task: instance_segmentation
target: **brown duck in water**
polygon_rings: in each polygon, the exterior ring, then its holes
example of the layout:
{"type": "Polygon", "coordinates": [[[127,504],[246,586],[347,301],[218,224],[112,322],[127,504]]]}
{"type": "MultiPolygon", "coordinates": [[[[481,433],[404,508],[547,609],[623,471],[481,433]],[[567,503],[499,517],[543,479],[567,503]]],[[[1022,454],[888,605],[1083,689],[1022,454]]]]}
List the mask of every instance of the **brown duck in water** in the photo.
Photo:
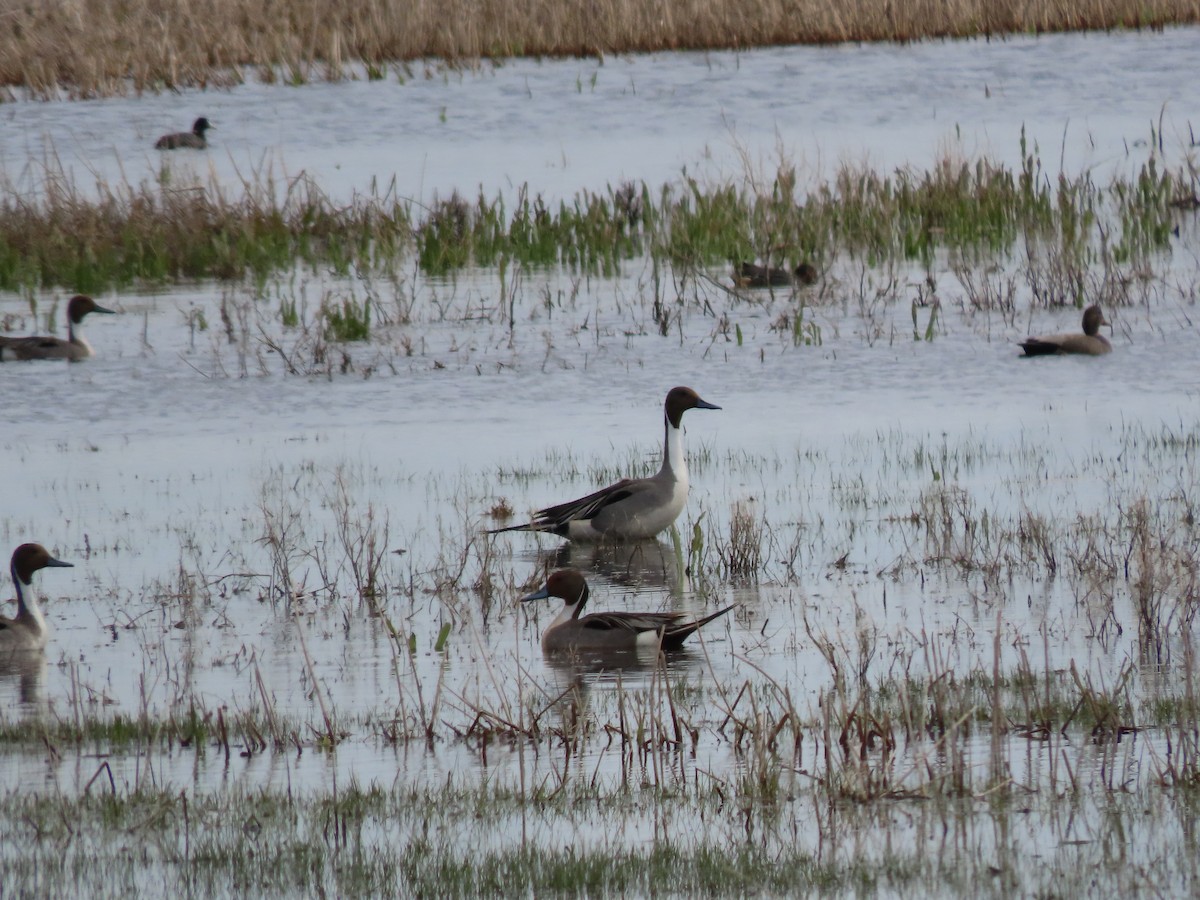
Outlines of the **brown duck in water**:
{"type": "Polygon", "coordinates": [[[166,150],[185,148],[196,149],[206,149],[207,143],[205,134],[207,130],[216,128],[204,117],[196,118],[191,132],[182,132],[167,134],[159,138],[155,145],[155,149],[166,150]]]}
{"type": "Polygon", "coordinates": [[[819,275],[815,267],[807,263],[801,263],[793,270],[763,266],[748,262],[741,262],[734,271],[734,281],[738,286],[754,288],[783,287],[794,285],[806,286],[814,284],[818,279],[819,275]]]}
{"type": "Polygon", "coordinates": [[[1084,311],[1082,319],[1083,334],[1073,333],[1028,338],[1020,344],[1026,356],[1066,354],[1103,355],[1111,352],[1112,347],[1109,341],[1098,333],[1101,325],[1110,325],[1098,305],[1091,305],[1084,311]]]}

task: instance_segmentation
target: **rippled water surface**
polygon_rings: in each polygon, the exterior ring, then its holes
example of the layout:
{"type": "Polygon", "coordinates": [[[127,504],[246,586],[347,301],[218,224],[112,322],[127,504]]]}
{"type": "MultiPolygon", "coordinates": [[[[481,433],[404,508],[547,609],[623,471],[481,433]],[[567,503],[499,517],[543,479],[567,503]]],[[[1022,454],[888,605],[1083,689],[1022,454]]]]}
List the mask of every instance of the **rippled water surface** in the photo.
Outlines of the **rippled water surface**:
{"type": "MultiPolygon", "coordinates": [[[[1128,582],[1110,583],[1116,625],[1096,609],[1094,584],[999,560],[995,572],[955,567],[917,520],[937,506],[1006,529],[1032,515],[1063,535],[1079,520],[1110,518],[1143,495],[1190,509],[1197,482],[1194,442],[1200,425],[1195,224],[1183,214],[1172,250],[1138,278],[1135,303],[1108,311],[1115,351],[1105,358],[1020,359],[1015,343],[1030,333],[1078,330],[1079,310],[1029,310],[1027,286],[1015,320],[974,310],[947,264],[935,272],[940,313],[933,341],[923,339],[932,308],[911,306],[924,270],[874,271],[840,260],[809,293],[736,295],[724,270],[699,285],[669,282],[664,297],[679,312],[664,336],[654,320],[651,264],[636,259],[611,281],[552,271],[523,273],[512,323],[501,313],[499,273],[473,270],[446,282],[412,270],[397,281],[339,281],[319,272],[296,272],[256,299],[252,289],[204,284],[102,298],[121,314],[86,321],[97,356],[87,363],[1,366],[4,546],[37,539],[76,567],[42,573],[46,612],[55,632],[44,663],[0,670],[0,702],[15,719],[171,712],[189,699],[226,715],[269,708],[311,736],[331,714],[349,738],[335,752],[200,759],[184,748],[154,759],[112,759],[119,778],[220,784],[323,785],[331,772],[417,784],[480,764],[477,751],[448,743],[431,753],[387,741],[388,723],[436,714],[453,729],[469,729],[480,711],[553,710],[556,697],[580,682],[605,721],[624,695],[656,690],[654,666],[565,668],[542,657],[537,640],[554,611],[515,604],[553,566],[573,564],[588,573],[594,609],[676,609],[697,614],[738,603],[666,671],[701,692],[696,719],[719,724],[725,701],[706,692],[766,678],[788,689],[801,714],[819,716],[816,699],[833,677],[814,633],[854,653],[865,633],[876,643],[863,671],[888,674],[900,649],[924,641],[953,668],[1036,659],[1036,668],[1112,680],[1129,665],[1149,675],[1159,663],[1137,643],[1128,582]],[[482,538],[501,499],[518,515],[659,465],[664,394],[674,384],[689,384],[722,410],[686,415],[693,490],[677,536],[628,552],[587,550],[525,533],[482,538]],[[309,324],[324,293],[374,303],[373,339],[314,358],[299,329],[280,325],[278,296],[295,298],[309,324]],[[727,573],[723,563],[736,509],[751,511],[764,554],[752,577],[727,573]],[[371,539],[378,553],[379,605],[360,599],[352,558],[371,539]],[[788,324],[802,304],[818,339],[797,345],[788,324]],[[900,286],[876,303],[873,289],[895,276],[900,286]],[[443,624],[451,625],[444,651],[432,649],[443,624]],[[282,355],[294,353],[302,374],[289,374],[282,355]]],[[[1047,159],[1103,173],[1141,164],[1160,122],[1167,157],[1184,158],[1200,86],[1180,73],[1198,33],[1186,31],[893,47],[785,48],[738,54],[680,54],[589,62],[515,62],[477,73],[292,88],[249,83],[235,91],[0,107],[0,163],[12,181],[32,189],[50,152],[80,181],[154,178],[160,165],[207,167],[232,186],[240,173],[306,171],[335,196],[393,181],[401,196],[506,191],[524,183],[554,196],[634,178],[656,186],[688,168],[735,178],[783,153],[819,171],[847,158],[928,169],[945,149],[1015,160],[1022,127],[1047,159]],[[211,151],[159,159],[152,140],[204,113],[218,125],[211,151]]],[[[0,780],[7,790],[53,782],[78,791],[96,771],[75,757],[8,756],[0,780]]],[[[738,755],[717,741],[692,765],[730,773],[738,755]]],[[[501,780],[531,764],[503,746],[488,761],[501,780]]],[[[0,297],[14,331],[33,330],[26,299],[0,297]]],[[[1032,749],[1013,778],[1043,780],[1049,756],[1032,749]]],[[[67,290],[39,294],[40,329],[48,312],[67,290]]],[[[1144,740],[1124,761],[1142,772],[1144,740]]]]}
{"type": "Polygon", "coordinates": [[[48,160],[66,167],[85,191],[99,178],[110,184],[156,178],[163,159],[151,146],[160,133],[186,129],[198,114],[215,123],[210,152],[173,155],[171,168],[211,169],[230,185],[264,172],[294,176],[305,171],[334,196],[392,185],[401,196],[425,199],[434,192],[492,193],[525,184],[552,197],[630,179],[654,185],[677,178],[682,167],[724,178],[741,171],[746,159],[773,172],[781,152],[802,168],[826,173],[843,160],[865,161],[883,170],[910,163],[922,168],[946,149],[1014,164],[1020,157],[1020,131],[1052,161],[1060,160],[1072,171],[1093,167],[1100,174],[1129,162],[1128,151],[1150,140],[1153,125],[1174,148],[1190,141],[1200,87],[1164,60],[1189,59],[1197,41],[1194,29],[1177,29],[1155,34],[1068,35],[899,46],[788,47],[741,53],[679,53],[590,61],[514,61],[476,73],[447,73],[415,66],[408,77],[293,88],[262,84],[249,72],[245,86],[230,92],[186,93],[73,103],[11,103],[0,108],[0,163],[9,176],[32,188],[48,160]]]}

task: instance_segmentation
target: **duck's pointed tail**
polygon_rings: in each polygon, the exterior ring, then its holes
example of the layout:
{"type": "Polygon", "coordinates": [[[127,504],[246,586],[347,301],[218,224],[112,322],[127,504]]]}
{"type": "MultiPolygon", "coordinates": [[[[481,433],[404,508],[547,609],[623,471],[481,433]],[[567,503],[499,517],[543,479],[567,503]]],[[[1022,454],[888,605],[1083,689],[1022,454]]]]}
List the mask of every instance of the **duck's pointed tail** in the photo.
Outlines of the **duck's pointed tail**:
{"type": "Polygon", "coordinates": [[[711,614],[695,620],[665,629],[662,634],[661,644],[662,650],[672,650],[680,648],[685,640],[695,632],[708,623],[724,615],[735,608],[738,604],[734,604],[711,614]]]}

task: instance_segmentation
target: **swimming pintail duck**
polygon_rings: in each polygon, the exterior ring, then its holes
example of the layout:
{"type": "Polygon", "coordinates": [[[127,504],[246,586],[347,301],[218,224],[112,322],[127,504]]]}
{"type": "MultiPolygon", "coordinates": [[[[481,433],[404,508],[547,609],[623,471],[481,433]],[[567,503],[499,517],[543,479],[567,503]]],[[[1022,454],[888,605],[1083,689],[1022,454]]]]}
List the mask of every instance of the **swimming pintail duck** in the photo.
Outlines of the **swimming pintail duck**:
{"type": "Polygon", "coordinates": [[[81,324],[84,317],[90,313],[114,314],[113,310],[98,305],[90,296],[76,295],[69,301],[67,309],[68,325],[68,340],[50,336],[6,337],[0,335],[0,361],[20,360],[60,360],[79,361],[93,356],[93,349],[82,334],[81,324]]]}
{"type": "Polygon", "coordinates": [[[492,534],[510,531],[537,531],[551,533],[576,541],[611,539],[637,540],[654,537],[673,523],[685,506],[689,488],[687,464],[683,444],[682,416],[689,409],[717,410],[721,408],[705,401],[690,387],[675,387],[667,395],[664,406],[665,430],[663,462],[657,474],[649,478],[625,479],[579,499],[539,510],[530,523],[489,530],[492,534]]]}
{"type": "Polygon", "coordinates": [[[43,649],[47,642],[49,630],[39,606],[34,581],[35,574],[46,567],[72,567],[73,564],[56,559],[40,544],[27,543],[19,546],[12,555],[11,572],[17,593],[17,614],[15,618],[0,617],[0,651],[43,649]]]}
{"type": "Polygon", "coordinates": [[[683,613],[671,612],[648,613],[612,612],[581,614],[590,593],[585,578],[578,570],[565,569],[553,572],[542,589],[519,599],[525,602],[555,597],[565,600],[564,607],[543,633],[541,644],[544,651],[550,653],[576,650],[623,651],[658,648],[669,650],[679,649],[687,638],[704,625],[730,611],[733,605],[698,619],[685,620],[683,613]]]}
{"type": "Polygon", "coordinates": [[[159,138],[155,145],[155,149],[166,150],[183,148],[196,149],[206,149],[207,143],[205,134],[207,130],[216,129],[204,116],[195,120],[191,132],[182,132],[167,134],[159,138]]]}
{"type": "Polygon", "coordinates": [[[1103,355],[1111,352],[1112,347],[1108,339],[1098,333],[1101,325],[1110,325],[1098,305],[1091,305],[1084,311],[1082,319],[1083,334],[1061,334],[1042,337],[1030,337],[1020,343],[1026,356],[1061,354],[1103,355]]]}
{"type": "Polygon", "coordinates": [[[801,263],[793,270],[763,266],[748,262],[741,262],[734,273],[734,282],[740,286],[754,288],[781,287],[796,285],[806,286],[814,284],[818,278],[818,272],[810,263],[801,263]]]}

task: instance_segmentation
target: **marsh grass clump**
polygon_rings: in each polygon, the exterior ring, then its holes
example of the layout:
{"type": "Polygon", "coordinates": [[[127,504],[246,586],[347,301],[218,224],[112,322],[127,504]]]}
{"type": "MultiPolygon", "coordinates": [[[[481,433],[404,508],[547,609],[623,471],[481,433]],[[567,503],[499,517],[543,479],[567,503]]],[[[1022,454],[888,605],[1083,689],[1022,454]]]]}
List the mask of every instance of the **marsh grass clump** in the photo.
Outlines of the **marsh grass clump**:
{"type": "Polygon", "coordinates": [[[486,226],[485,222],[492,217],[485,214],[491,209],[483,209],[480,216],[455,191],[450,198],[442,201],[435,201],[428,214],[416,232],[419,262],[423,270],[432,274],[443,274],[463,267],[471,261],[471,244],[478,227],[481,232],[486,226]]]}
{"type": "Polygon", "coordinates": [[[1189,633],[1200,606],[1200,579],[1194,554],[1195,542],[1188,528],[1183,528],[1151,507],[1147,498],[1140,498],[1125,512],[1123,526],[1128,535],[1124,558],[1124,571],[1130,583],[1130,590],[1143,645],[1152,651],[1155,658],[1163,662],[1169,657],[1173,634],[1177,632],[1189,633]]]}
{"type": "Polygon", "coordinates": [[[1176,215],[1169,198],[1192,191],[1194,179],[1188,171],[1171,172],[1149,162],[1132,182],[1118,179],[1108,188],[1095,184],[1087,174],[1074,178],[1046,173],[1036,150],[1027,148],[1022,137],[1022,164],[1017,171],[982,159],[971,162],[943,158],[929,170],[901,169],[885,175],[860,166],[842,165],[831,180],[811,185],[800,196],[796,174],[788,164],[782,165],[768,188],[755,179],[743,187],[730,181],[706,186],[687,176],[680,185],[662,188],[650,250],[687,270],[726,261],[752,258],[783,266],[843,254],[873,270],[899,260],[914,261],[931,270],[937,251],[950,251],[954,259],[977,261],[1000,259],[1022,244],[1031,260],[1031,285],[1037,302],[1048,306],[1083,302],[1087,269],[1093,264],[1144,264],[1149,254],[1169,248],[1176,215]]]}
{"type": "Polygon", "coordinates": [[[531,197],[526,187],[520,188],[510,211],[502,197],[490,199],[482,195],[471,205],[455,193],[447,200],[435,201],[415,230],[419,267],[428,274],[445,275],[468,266],[494,266],[503,268],[512,263],[541,268],[560,266],[590,274],[615,275],[620,261],[644,253],[643,226],[653,213],[647,211],[644,189],[627,183],[604,194],[584,192],[552,209],[539,194],[531,197]]]}
{"type": "Polygon", "coordinates": [[[63,175],[51,173],[37,198],[22,196],[12,184],[0,185],[0,290],[71,284],[79,291],[94,292],[138,282],[161,283],[185,278],[260,279],[293,266],[296,261],[326,264],[343,273],[357,263],[373,269],[385,264],[398,250],[397,237],[408,234],[407,210],[384,197],[362,198],[348,206],[335,206],[307,176],[279,186],[270,176],[246,186],[245,193],[233,200],[217,184],[176,186],[97,185],[98,197],[81,191],[63,175]]]}
{"type": "Polygon", "coordinates": [[[722,548],[722,568],[730,576],[756,578],[761,568],[765,553],[766,526],[761,516],[757,514],[753,502],[744,500],[734,504],[729,523],[729,538],[722,548]]]}
{"type": "Polygon", "coordinates": [[[1160,166],[1152,156],[1139,170],[1132,182],[1117,182],[1112,187],[1116,216],[1121,225],[1120,235],[1113,249],[1113,258],[1117,263],[1144,266],[1150,256],[1169,243],[1177,222],[1176,198],[1183,195],[1194,196],[1196,184],[1193,177],[1191,184],[1160,166]]]}
{"type": "MultiPolygon", "coordinates": [[[[831,179],[801,188],[793,167],[783,164],[768,187],[729,182],[704,185],[689,175],[653,194],[647,186],[624,183],[601,192],[582,192],[554,206],[522,187],[511,201],[500,195],[470,201],[455,193],[426,209],[389,192],[357,195],[347,204],[335,204],[307,176],[280,183],[269,173],[245,181],[238,197],[217,184],[99,185],[95,195],[78,190],[65,175],[51,171],[40,194],[26,197],[11,184],[0,184],[0,291],[59,285],[90,292],[141,282],[158,283],[197,278],[264,283],[270,275],[302,265],[327,267],[340,278],[384,273],[396,279],[401,264],[413,255],[421,272],[442,277],[469,267],[500,269],[506,293],[516,289],[505,277],[528,268],[562,268],[585,275],[615,276],[624,261],[648,255],[654,267],[655,322],[664,336],[671,333],[680,311],[662,289],[666,262],[680,281],[694,280],[712,266],[753,259],[788,268],[840,258],[858,265],[860,303],[884,306],[897,296],[896,264],[917,262],[931,272],[938,252],[949,251],[962,271],[969,260],[996,260],[1022,246],[1028,262],[1025,273],[1036,305],[1080,304],[1093,291],[1092,266],[1117,274],[1119,266],[1145,266],[1151,254],[1169,249],[1177,212],[1169,198],[1194,191],[1193,176],[1148,164],[1137,178],[1100,188],[1086,175],[1073,179],[1045,174],[1035,152],[1028,152],[1019,172],[991,163],[942,160],[929,171],[903,170],[887,175],[846,164],[831,179]]],[[[1102,281],[1107,305],[1135,302],[1126,280],[1113,273],[1102,281]]],[[[1004,306],[1004,292],[966,280],[973,307],[1004,306]]],[[[795,343],[818,344],[821,336],[796,316],[795,343]]],[[[812,300],[829,300],[822,290],[812,300]]]]}
{"type": "Polygon", "coordinates": [[[70,748],[85,748],[105,755],[144,752],[169,752],[179,749],[190,750],[200,755],[210,752],[250,756],[270,748],[277,749],[297,746],[306,728],[300,723],[279,717],[269,704],[231,712],[220,706],[208,707],[197,697],[175,698],[166,712],[155,712],[145,709],[136,714],[83,712],[78,710],[71,718],[51,718],[31,727],[29,722],[0,717],[0,754],[14,751],[33,743],[55,748],[62,754],[70,748]]]}
{"type": "Polygon", "coordinates": [[[356,595],[363,601],[375,603],[384,590],[384,563],[389,542],[389,527],[386,512],[378,515],[373,504],[368,503],[364,511],[356,505],[351,487],[351,477],[344,467],[338,467],[333,476],[333,487],[325,503],[333,515],[336,536],[354,583],[356,595]]]}
{"type": "Polygon", "coordinates": [[[371,331],[371,314],[369,302],[360,302],[352,298],[342,298],[340,304],[335,300],[330,298],[323,302],[320,311],[324,324],[324,335],[326,340],[339,342],[366,341],[370,339],[371,331]]]}

